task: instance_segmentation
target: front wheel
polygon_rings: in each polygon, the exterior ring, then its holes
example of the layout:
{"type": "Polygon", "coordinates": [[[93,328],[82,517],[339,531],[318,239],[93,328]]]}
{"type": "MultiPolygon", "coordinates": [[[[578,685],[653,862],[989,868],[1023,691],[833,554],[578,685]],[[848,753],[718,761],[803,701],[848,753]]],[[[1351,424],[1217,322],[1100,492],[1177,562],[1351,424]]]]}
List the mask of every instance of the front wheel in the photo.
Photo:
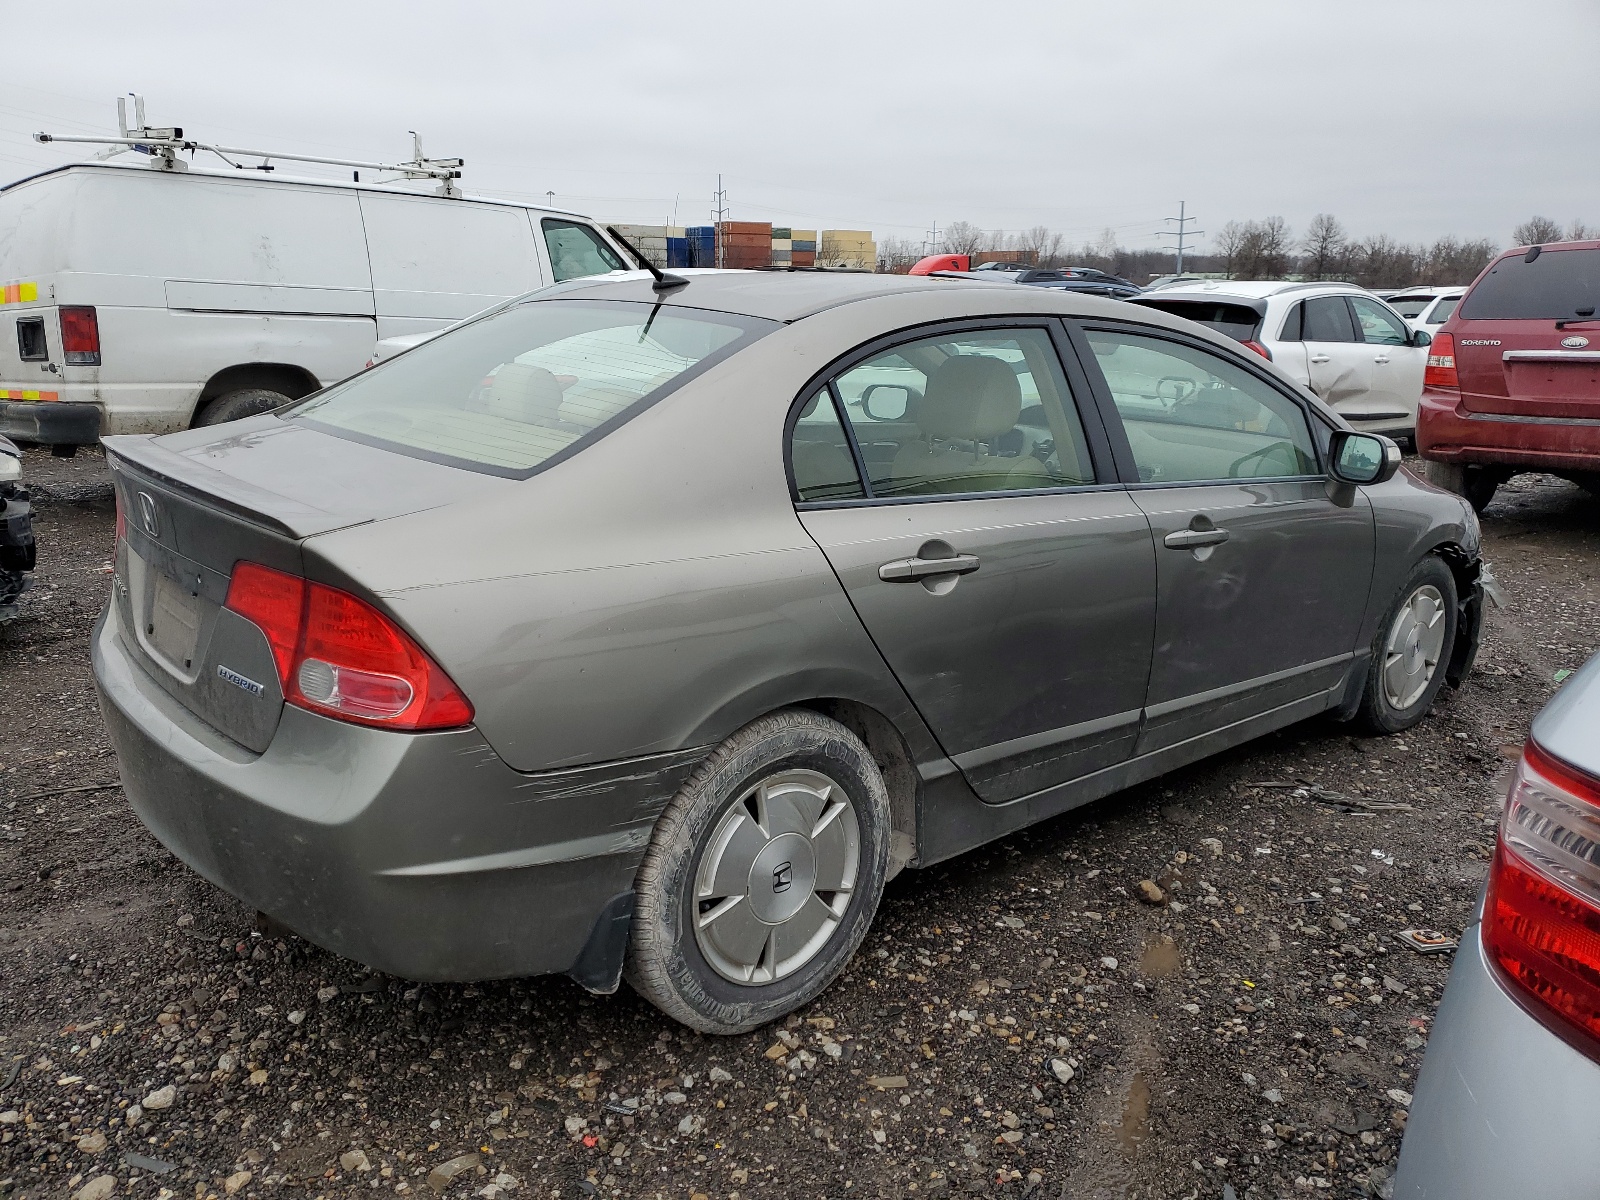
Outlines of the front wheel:
{"type": "Polygon", "coordinates": [[[1454,646],[1458,614],[1457,592],[1453,575],[1438,557],[1430,555],[1415,566],[1375,638],[1366,687],[1358,715],[1362,724],[1376,734],[1395,734],[1411,727],[1424,717],[1443,685],[1450,655],[1454,646]]]}
{"type": "Polygon", "coordinates": [[[636,905],[625,977],[634,989],[673,1018],[704,1033],[735,1034],[749,1031],[801,1007],[828,986],[856,952],[876,911],[888,869],[890,810],[886,787],[867,747],[843,725],[809,710],[790,709],[769,715],[738,731],[711,754],[670,803],[657,824],[636,881],[636,905]]]}

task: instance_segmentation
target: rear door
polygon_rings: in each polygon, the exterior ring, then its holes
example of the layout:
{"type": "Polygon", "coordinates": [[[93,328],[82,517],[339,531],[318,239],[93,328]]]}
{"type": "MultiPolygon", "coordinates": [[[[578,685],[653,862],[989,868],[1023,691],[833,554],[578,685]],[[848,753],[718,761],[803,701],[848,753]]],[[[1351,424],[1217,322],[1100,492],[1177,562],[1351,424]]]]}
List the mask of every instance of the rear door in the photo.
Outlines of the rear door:
{"type": "Polygon", "coordinates": [[[1274,382],[1199,342],[1141,325],[1084,323],[1083,358],[1097,378],[1113,441],[1134,499],[1150,519],[1157,560],[1156,634],[1144,726],[1135,751],[1142,755],[1271,713],[1308,715],[1322,709],[1349,669],[1363,616],[1373,567],[1374,535],[1370,505],[1359,492],[1337,503],[1330,495],[1318,429],[1298,399],[1274,382]]]}
{"type": "Polygon", "coordinates": [[[1144,698],[1154,621],[1155,563],[1147,519],[1112,474],[1109,448],[1092,406],[1084,417],[1065,373],[1056,346],[1059,326],[1040,324],[958,326],[886,340],[858,357],[803,404],[792,429],[791,464],[800,519],[830,560],[863,623],[945,750],[984,801],[1005,802],[1120,762],[1132,753],[1144,698]]]}
{"type": "Polygon", "coordinates": [[[1511,255],[1494,264],[1473,286],[1461,303],[1452,329],[1463,407],[1470,412],[1521,417],[1583,419],[1600,418],[1600,320],[1595,319],[1600,299],[1600,248],[1591,244],[1545,249],[1531,259],[1524,255],[1511,255]]]}
{"type": "Polygon", "coordinates": [[[1344,414],[1351,419],[1377,420],[1404,417],[1415,421],[1428,350],[1412,344],[1412,331],[1397,315],[1375,298],[1350,295],[1349,299],[1358,332],[1372,362],[1371,385],[1365,401],[1351,401],[1344,414]]]}

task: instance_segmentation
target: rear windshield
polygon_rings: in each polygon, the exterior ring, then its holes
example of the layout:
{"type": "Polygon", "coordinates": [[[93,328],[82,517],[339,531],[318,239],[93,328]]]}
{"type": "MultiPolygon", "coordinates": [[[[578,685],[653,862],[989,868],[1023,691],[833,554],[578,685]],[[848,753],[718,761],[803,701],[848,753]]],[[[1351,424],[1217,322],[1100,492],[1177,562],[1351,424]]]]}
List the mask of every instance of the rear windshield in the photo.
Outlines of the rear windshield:
{"type": "Polygon", "coordinates": [[[1391,308],[1402,316],[1408,319],[1418,317],[1436,297],[1429,295],[1411,295],[1403,297],[1393,297],[1388,302],[1391,308]]]}
{"type": "Polygon", "coordinates": [[[1460,306],[1460,315],[1467,320],[1554,320],[1593,315],[1600,300],[1600,249],[1545,250],[1530,263],[1520,254],[1499,261],[1474,285],[1460,306]]]}
{"type": "Polygon", "coordinates": [[[1254,340],[1261,315],[1250,306],[1213,301],[1179,300],[1141,301],[1142,305],[1206,325],[1221,333],[1240,342],[1254,340]]]}
{"type": "Polygon", "coordinates": [[[677,385],[773,327],[772,322],[737,315],[655,307],[648,304],[551,300],[525,303],[472,322],[314,396],[284,414],[324,430],[417,457],[496,474],[522,478],[594,440],[677,385]]]}
{"type": "Polygon", "coordinates": [[[1447,297],[1442,299],[1428,317],[1427,322],[1431,324],[1441,324],[1451,316],[1460,302],[1460,297],[1447,297]]]}

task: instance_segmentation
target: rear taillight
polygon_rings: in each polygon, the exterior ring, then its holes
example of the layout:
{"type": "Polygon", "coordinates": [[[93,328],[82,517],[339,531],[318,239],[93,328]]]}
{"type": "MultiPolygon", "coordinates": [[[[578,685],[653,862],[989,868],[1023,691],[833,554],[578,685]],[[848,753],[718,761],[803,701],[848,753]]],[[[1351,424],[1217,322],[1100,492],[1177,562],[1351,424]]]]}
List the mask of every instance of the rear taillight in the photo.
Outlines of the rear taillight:
{"type": "Polygon", "coordinates": [[[88,365],[101,365],[101,354],[96,309],[90,306],[60,306],[59,313],[63,346],[64,359],[67,364],[88,365]]]}
{"type": "Polygon", "coordinates": [[[121,490],[114,488],[115,514],[114,550],[126,538],[127,524],[122,502],[121,490]]]}
{"type": "Polygon", "coordinates": [[[410,637],[375,608],[349,593],[256,564],[240,562],[233,573],[225,606],[260,627],[271,645],[285,699],[298,706],[349,721],[405,730],[440,729],[470,724],[473,708],[456,686],[410,637]]]}
{"type": "Polygon", "coordinates": [[[1262,343],[1252,340],[1246,340],[1241,343],[1243,347],[1253,352],[1272,362],[1272,355],[1269,349],[1262,343]]]}
{"type": "Polygon", "coordinates": [[[1567,1030],[1575,1031],[1593,1056],[1600,1057],[1600,782],[1556,761],[1531,742],[1526,747],[1508,796],[1486,897],[1482,931],[1486,951],[1516,989],[1567,1030]]]}
{"type": "Polygon", "coordinates": [[[1458,389],[1459,384],[1455,360],[1455,349],[1453,336],[1447,333],[1438,333],[1433,336],[1425,366],[1424,386],[1432,388],[1458,389]]]}

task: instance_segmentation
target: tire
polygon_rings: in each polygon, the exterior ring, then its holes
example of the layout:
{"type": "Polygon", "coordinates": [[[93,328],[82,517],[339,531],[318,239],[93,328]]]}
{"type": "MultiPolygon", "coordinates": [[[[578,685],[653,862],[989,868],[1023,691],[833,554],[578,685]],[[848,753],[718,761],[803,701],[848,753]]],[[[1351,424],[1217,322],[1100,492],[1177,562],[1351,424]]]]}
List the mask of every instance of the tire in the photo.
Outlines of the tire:
{"type": "Polygon", "coordinates": [[[244,388],[225,393],[205,405],[199,412],[194,421],[195,427],[216,425],[264,413],[292,402],[292,397],[274,390],[255,388],[244,388]]]}
{"type": "Polygon", "coordinates": [[[674,797],[658,821],[636,879],[636,902],[624,977],[637,992],[677,1021],[704,1033],[742,1034],[790,1013],[820,994],[852,959],[874,917],[886,879],[892,823],[887,789],[866,745],[842,725],[810,710],[788,709],[761,718],[731,736],[706,759],[674,797]],[[847,883],[843,888],[813,887],[817,882],[847,883]]]}
{"type": "Polygon", "coordinates": [[[1416,725],[1428,711],[1444,684],[1446,671],[1454,647],[1458,615],[1458,599],[1454,577],[1442,560],[1431,554],[1416,564],[1382,621],[1374,640],[1367,681],[1357,716],[1360,724],[1374,734],[1395,734],[1416,725]]]}
{"type": "Polygon", "coordinates": [[[1511,471],[1500,467],[1427,461],[1427,476],[1431,482],[1466,499],[1480,516],[1492,500],[1499,486],[1510,477],[1511,471]]]}

